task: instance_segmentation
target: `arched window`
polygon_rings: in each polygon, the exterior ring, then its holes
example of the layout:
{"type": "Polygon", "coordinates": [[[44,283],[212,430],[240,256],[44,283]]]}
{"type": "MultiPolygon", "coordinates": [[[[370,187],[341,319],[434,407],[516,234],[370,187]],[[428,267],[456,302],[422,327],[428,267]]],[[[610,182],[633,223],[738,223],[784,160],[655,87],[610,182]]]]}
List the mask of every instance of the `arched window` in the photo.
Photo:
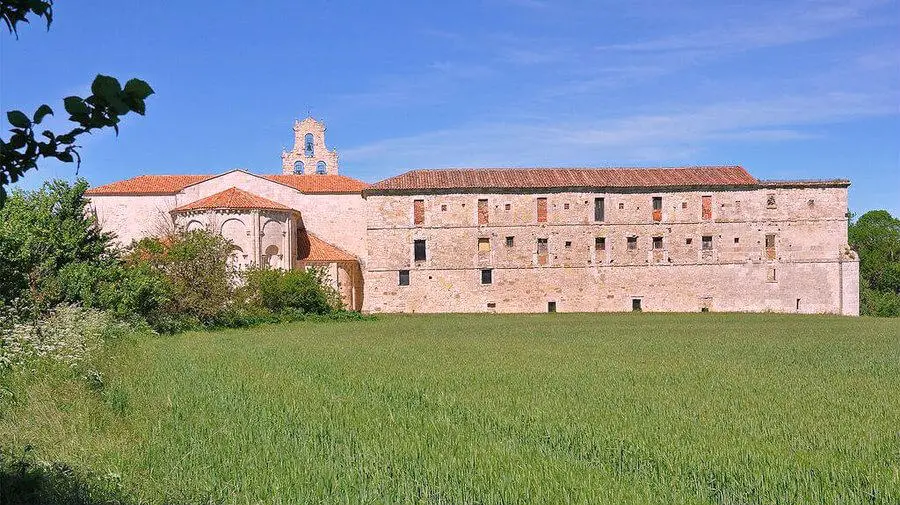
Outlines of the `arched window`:
{"type": "Polygon", "coordinates": [[[323,161],[318,161],[316,165],[316,174],[326,174],[326,163],[323,161]]]}
{"type": "Polygon", "coordinates": [[[295,161],[293,170],[295,174],[302,175],[304,172],[304,163],[301,161],[295,161]]]}
{"type": "Polygon", "coordinates": [[[305,136],[305,155],[308,157],[314,157],[314,151],[313,134],[308,132],[305,136]]]}

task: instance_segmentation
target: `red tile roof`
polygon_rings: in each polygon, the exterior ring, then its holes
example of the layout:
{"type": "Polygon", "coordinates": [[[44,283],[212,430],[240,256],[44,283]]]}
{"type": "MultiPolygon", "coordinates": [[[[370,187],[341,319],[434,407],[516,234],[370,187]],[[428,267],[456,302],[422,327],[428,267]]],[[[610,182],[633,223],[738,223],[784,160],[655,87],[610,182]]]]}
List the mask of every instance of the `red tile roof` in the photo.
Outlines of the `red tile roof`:
{"type": "Polygon", "coordinates": [[[340,175],[310,175],[276,174],[274,175],[261,175],[263,178],[292,187],[303,193],[359,193],[370,185],[366,183],[356,179],[340,175]]]}
{"type": "Polygon", "coordinates": [[[215,176],[209,175],[144,175],[92,188],[86,191],[86,195],[115,195],[119,194],[132,195],[174,194],[180,191],[186,186],[207,180],[215,176]]]}
{"type": "Polygon", "coordinates": [[[699,166],[674,168],[596,168],[456,169],[414,170],[382,181],[370,186],[365,192],[454,189],[458,190],[503,189],[543,189],[576,187],[581,188],[686,187],[737,186],[753,186],[759,182],[741,166],[699,166]]]}
{"type": "Polygon", "coordinates": [[[337,247],[322,240],[315,235],[304,230],[299,234],[298,247],[298,257],[300,261],[313,262],[328,262],[351,261],[358,261],[356,257],[349,253],[337,247]]]}
{"type": "MultiPolygon", "coordinates": [[[[145,175],[115,182],[90,189],[85,193],[89,196],[96,195],[140,195],[173,194],[180,192],[185,187],[217,177],[217,175],[145,175]]],[[[309,194],[324,193],[359,193],[369,185],[357,179],[339,175],[259,175],[259,177],[291,187],[301,192],[309,194]]]]}
{"type": "Polygon", "coordinates": [[[291,210],[291,208],[284,205],[237,188],[232,187],[223,191],[201,199],[178,207],[172,210],[172,212],[178,212],[205,209],[247,209],[291,210]]]}

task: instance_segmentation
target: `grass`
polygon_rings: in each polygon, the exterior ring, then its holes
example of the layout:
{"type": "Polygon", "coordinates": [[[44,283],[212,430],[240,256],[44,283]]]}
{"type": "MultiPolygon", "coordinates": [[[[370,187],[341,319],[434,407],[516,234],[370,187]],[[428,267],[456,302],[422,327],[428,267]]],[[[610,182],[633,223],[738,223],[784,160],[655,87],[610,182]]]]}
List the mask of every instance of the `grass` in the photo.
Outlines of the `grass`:
{"type": "Polygon", "coordinates": [[[542,314],[525,316],[488,315],[380,316],[376,321],[301,323],[141,340],[109,361],[104,390],[96,393],[72,381],[34,380],[27,385],[27,400],[6,411],[0,421],[0,444],[12,451],[33,444],[35,458],[85,469],[135,502],[296,503],[475,503],[482,504],[635,503],[799,503],[900,504],[900,321],[885,319],[729,314],[637,315],[542,314]]]}

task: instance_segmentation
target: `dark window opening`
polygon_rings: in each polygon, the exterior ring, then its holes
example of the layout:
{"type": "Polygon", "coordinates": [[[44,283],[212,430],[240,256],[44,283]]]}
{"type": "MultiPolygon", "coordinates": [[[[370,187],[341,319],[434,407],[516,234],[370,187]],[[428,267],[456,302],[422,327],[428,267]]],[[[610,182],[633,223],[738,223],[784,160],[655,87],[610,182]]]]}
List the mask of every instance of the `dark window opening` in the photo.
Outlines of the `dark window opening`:
{"type": "Polygon", "coordinates": [[[492,284],[492,270],[490,269],[485,269],[481,270],[481,284],[492,284]]]}
{"type": "Polygon", "coordinates": [[[568,249],[571,248],[572,244],[572,242],[570,241],[565,241],[564,246],[564,247],[568,249]]]}
{"type": "Polygon", "coordinates": [[[496,308],[496,303],[494,302],[488,302],[487,304],[487,308],[491,309],[496,308]]]}
{"type": "Polygon", "coordinates": [[[563,207],[565,211],[566,210],[569,210],[570,206],[569,203],[564,203],[563,207]]]}
{"type": "Polygon", "coordinates": [[[594,220],[599,222],[605,220],[605,199],[601,197],[602,198],[594,198],[594,220]]]}
{"type": "Polygon", "coordinates": [[[446,204],[442,204],[441,207],[441,211],[445,211],[447,210],[447,206],[446,204]]]}
{"type": "Polygon", "coordinates": [[[606,242],[605,237],[596,237],[595,240],[595,250],[600,251],[604,251],[606,247],[605,246],[606,242]]]}
{"type": "Polygon", "coordinates": [[[632,311],[637,312],[641,312],[642,310],[642,302],[640,298],[633,298],[632,301],[632,311]]]}
{"type": "Polygon", "coordinates": [[[692,244],[692,238],[686,238],[685,242],[687,246],[692,244]]]}
{"type": "Polygon", "coordinates": [[[618,205],[618,209],[621,210],[625,209],[624,208],[624,203],[619,203],[618,205]]]}
{"type": "Polygon", "coordinates": [[[712,236],[702,236],[702,245],[701,249],[704,250],[712,250],[713,248],[712,236]]]}
{"type": "Polygon", "coordinates": [[[653,197],[652,200],[652,206],[653,210],[662,210],[662,197],[653,197]]]}
{"type": "Polygon", "coordinates": [[[776,207],[776,198],[774,194],[768,194],[767,197],[767,208],[770,209],[775,209],[776,207]]]}
{"type": "Polygon", "coordinates": [[[740,240],[739,237],[735,237],[734,239],[734,243],[737,244],[739,244],[740,240]]]}
{"type": "Polygon", "coordinates": [[[506,248],[507,247],[513,247],[514,245],[514,237],[512,236],[507,236],[505,239],[506,248]]]}
{"type": "Polygon", "coordinates": [[[799,298],[797,299],[796,300],[796,310],[799,311],[800,311],[801,305],[801,299],[799,298]]]}
{"type": "Polygon", "coordinates": [[[627,237],[627,249],[630,250],[636,250],[637,246],[637,237],[627,237]]]}
{"type": "Polygon", "coordinates": [[[663,247],[663,238],[661,237],[653,237],[652,239],[652,243],[653,249],[662,249],[663,247]]]}
{"type": "Polygon", "coordinates": [[[511,210],[511,204],[507,203],[506,205],[505,203],[504,209],[507,211],[511,210]]]}
{"type": "Polygon", "coordinates": [[[553,313],[557,311],[556,301],[549,301],[547,305],[547,311],[551,313],[553,313]]]}
{"type": "Polygon", "coordinates": [[[683,209],[687,209],[688,204],[686,203],[688,202],[682,202],[681,207],[683,209]]]}
{"type": "Polygon", "coordinates": [[[410,274],[409,270],[400,270],[399,273],[399,279],[398,284],[401,286],[408,286],[410,281],[410,279],[409,274],[410,274]]]}
{"type": "Polygon", "coordinates": [[[702,312],[706,313],[709,312],[709,308],[707,307],[702,307],[701,309],[701,313],[702,312]]]}
{"type": "Polygon", "coordinates": [[[426,261],[426,240],[414,240],[414,261],[426,261]]]}

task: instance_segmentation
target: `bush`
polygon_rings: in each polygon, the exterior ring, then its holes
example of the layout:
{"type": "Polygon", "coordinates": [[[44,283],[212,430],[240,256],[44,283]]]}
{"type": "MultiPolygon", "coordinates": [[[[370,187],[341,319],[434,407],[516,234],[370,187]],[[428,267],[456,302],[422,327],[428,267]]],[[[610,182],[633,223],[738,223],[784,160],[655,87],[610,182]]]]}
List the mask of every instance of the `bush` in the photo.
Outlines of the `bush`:
{"type": "Polygon", "coordinates": [[[248,269],[244,274],[245,284],[242,289],[245,294],[245,300],[250,306],[265,309],[277,315],[288,311],[293,313],[312,314],[327,314],[341,308],[339,296],[331,286],[324,270],[316,269],[287,271],[274,269],[248,269]]]}

